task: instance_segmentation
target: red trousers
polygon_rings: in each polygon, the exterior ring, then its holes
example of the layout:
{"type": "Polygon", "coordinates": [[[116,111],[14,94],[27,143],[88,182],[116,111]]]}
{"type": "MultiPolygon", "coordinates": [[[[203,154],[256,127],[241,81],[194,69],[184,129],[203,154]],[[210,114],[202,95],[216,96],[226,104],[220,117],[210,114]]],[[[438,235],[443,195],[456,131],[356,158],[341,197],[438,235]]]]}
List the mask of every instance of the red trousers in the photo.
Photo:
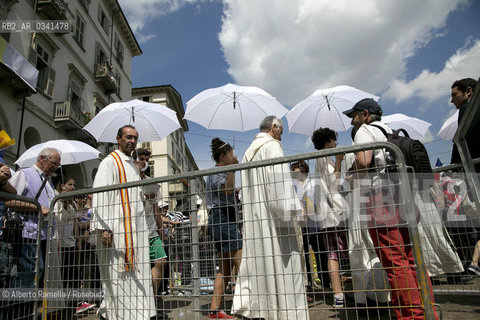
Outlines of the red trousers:
{"type": "MultiPolygon", "coordinates": [[[[382,195],[370,196],[370,200],[367,206],[367,214],[372,217],[370,222],[369,233],[371,237],[377,253],[387,274],[389,283],[392,291],[392,303],[395,308],[395,312],[398,319],[424,319],[424,311],[416,274],[414,258],[409,236],[407,228],[396,223],[382,223],[381,218],[383,215],[386,221],[393,222],[398,219],[398,207],[394,205],[386,206],[382,203],[382,195]],[[392,209],[396,212],[392,214],[392,209]]],[[[427,279],[430,290],[432,289],[430,279],[427,274],[427,279]]],[[[435,319],[438,319],[436,312],[435,319]]]]}

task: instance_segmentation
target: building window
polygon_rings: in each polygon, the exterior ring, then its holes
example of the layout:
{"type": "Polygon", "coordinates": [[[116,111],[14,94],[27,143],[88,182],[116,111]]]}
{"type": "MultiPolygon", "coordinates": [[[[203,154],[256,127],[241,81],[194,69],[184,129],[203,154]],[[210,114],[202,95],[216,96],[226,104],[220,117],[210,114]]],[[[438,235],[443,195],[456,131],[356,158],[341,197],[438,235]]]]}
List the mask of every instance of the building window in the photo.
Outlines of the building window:
{"type": "Polygon", "coordinates": [[[88,12],[90,4],[90,0],[79,0],[80,4],[84,7],[84,9],[88,12]]]}
{"type": "Polygon", "coordinates": [[[151,172],[149,172],[150,174],[149,176],[153,178],[154,176],[155,178],[154,165],[154,161],[152,160],[148,162],[149,168],[147,169],[151,172]]]}
{"type": "Polygon", "coordinates": [[[82,95],[83,87],[78,83],[81,83],[77,81],[72,77],[71,76],[69,83],[68,95],[68,99],[70,102],[72,107],[83,112],[86,111],[84,101],[81,97],[82,95]]]}
{"type": "Polygon", "coordinates": [[[120,37],[117,35],[119,34],[115,34],[114,48],[115,50],[115,57],[118,62],[121,65],[119,66],[123,66],[123,62],[124,50],[123,45],[120,40],[120,37]]]}
{"type": "Polygon", "coordinates": [[[98,101],[96,101],[94,105],[95,105],[95,111],[94,115],[91,116],[94,116],[100,112],[106,105],[105,104],[98,101]]]}
{"type": "Polygon", "coordinates": [[[150,102],[150,97],[148,96],[144,96],[143,98],[142,96],[142,101],[149,102],[150,102]]]}
{"type": "Polygon", "coordinates": [[[103,50],[99,43],[97,43],[96,46],[95,66],[95,73],[108,61],[106,53],[103,50]]]}
{"type": "Polygon", "coordinates": [[[108,18],[100,5],[99,4],[98,11],[98,20],[100,23],[100,24],[107,35],[109,35],[109,27],[110,23],[108,18]]]}
{"type": "Polygon", "coordinates": [[[180,154],[178,150],[178,148],[175,152],[175,159],[177,166],[181,166],[181,159],[180,154]]]}
{"type": "Polygon", "coordinates": [[[116,86],[115,93],[120,97],[121,78],[120,74],[117,72],[115,72],[114,75],[114,77],[116,81],[116,86]]]}
{"type": "Polygon", "coordinates": [[[55,71],[50,67],[51,61],[51,56],[49,52],[40,44],[36,44],[35,54],[36,52],[35,61],[35,66],[39,73],[37,83],[37,88],[48,96],[53,98],[54,92],[55,71]]]}
{"type": "Polygon", "coordinates": [[[83,48],[84,39],[84,35],[85,23],[78,12],[77,13],[75,21],[75,26],[74,33],[73,37],[78,44],[83,48]]]}
{"type": "Polygon", "coordinates": [[[24,143],[26,148],[29,148],[37,144],[41,143],[41,139],[40,134],[36,128],[32,127],[28,127],[24,132],[24,137],[23,135],[24,143]]]}

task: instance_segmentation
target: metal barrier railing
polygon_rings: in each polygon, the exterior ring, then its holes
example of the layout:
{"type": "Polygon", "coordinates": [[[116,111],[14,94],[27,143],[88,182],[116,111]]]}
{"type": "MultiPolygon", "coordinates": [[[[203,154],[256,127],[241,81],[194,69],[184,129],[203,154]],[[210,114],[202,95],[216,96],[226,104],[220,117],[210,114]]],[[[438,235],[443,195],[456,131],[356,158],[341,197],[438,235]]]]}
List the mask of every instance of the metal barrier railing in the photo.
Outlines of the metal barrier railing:
{"type": "Polygon", "coordinates": [[[42,230],[44,226],[44,220],[39,202],[33,199],[0,191],[0,201],[3,202],[0,212],[1,225],[0,256],[0,283],[1,287],[0,306],[0,314],[3,319],[27,319],[38,316],[42,311],[38,304],[44,291],[42,276],[44,268],[43,259],[38,259],[42,255],[41,244],[41,233],[39,232],[31,239],[32,234],[26,234],[31,222],[30,217],[38,221],[38,230],[42,230]]]}
{"type": "MultiPolygon", "coordinates": [[[[157,297],[146,287],[152,280],[150,273],[145,277],[145,270],[150,271],[150,262],[146,254],[149,229],[139,225],[135,231],[136,241],[141,243],[136,249],[135,270],[145,269],[138,281],[144,281],[146,301],[141,301],[131,288],[135,285],[125,279],[128,274],[118,270],[126,265],[123,256],[129,246],[116,247],[126,234],[113,235],[115,245],[112,250],[101,241],[101,234],[90,238],[90,251],[95,252],[93,260],[81,258],[87,256],[85,249],[70,249],[74,257],[69,269],[52,266],[47,267],[46,278],[51,273],[62,274],[70,279],[68,272],[78,271],[70,286],[52,281],[49,287],[78,291],[84,295],[71,301],[69,308],[74,313],[78,303],[93,306],[91,310],[114,312],[120,318],[128,318],[129,307],[111,301],[101,304],[102,299],[106,300],[105,291],[119,295],[123,304],[135,301],[135,315],[159,312],[174,318],[183,316],[198,319],[210,308],[211,291],[215,288],[216,266],[233,259],[223,254],[219,256],[214,246],[221,248],[221,242],[203,232],[206,227],[198,224],[197,200],[207,197],[202,180],[209,176],[234,172],[244,176],[253,170],[278,172],[271,184],[261,185],[242,179],[242,205],[234,212],[244,214],[242,222],[244,252],[253,244],[272,242],[274,246],[288,250],[278,256],[265,252],[254,257],[243,254],[238,275],[229,279],[222,309],[232,308],[248,317],[243,301],[249,298],[248,307],[267,318],[275,313],[300,318],[321,314],[328,317],[340,310],[339,318],[358,319],[365,312],[389,312],[393,310],[398,314],[418,311],[427,319],[434,319],[433,295],[424,256],[425,225],[420,232],[417,205],[424,193],[408,173],[400,150],[390,143],[373,143],[325,150],[297,155],[198,171],[61,194],[52,201],[50,220],[52,226],[54,217],[62,214],[60,203],[65,208],[72,199],[92,195],[97,199],[109,197],[116,191],[123,189],[139,195],[157,185],[170,191],[168,198],[157,195],[154,199],[130,198],[131,207],[148,208],[149,201],[168,203],[171,210],[183,212],[184,222],[174,224],[167,220],[168,227],[160,230],[168,252],[167,265],[171,275],[158,277],[169,283],[161,285],[157,297]],[[348,253],[349,260],[339,254],[340,271],[321,269],[321,261],[307,263],[314,269],[307,272],[294,266],[281,266],[292,259],[305,265],[301,227],[296,220],[304,218],[292,216],[276,216],[270,220],[255,218],[245,214],[265,204],[244,196],[246,192],[268,192],[270,208],[296,199],[283,196],[280,189],[290,187],[293,180],[286,164],[301,160],[308,162],[314,167],[314,161],[341,154],[357,153],[366,150],[388,151],[397,159],[396,172],[385,171],[383,166],[373,167],[368,170],[351,170],[355,180],[345,201],[345,216],[351,217],[343,225],[351,240],[353,235],[363,247],[356,246],[316,249],[316,254],[348,253]],[[334,272],[343,272],[341,285],[346,301],[332,309],[332,292],[325,287],[319,291],[314,288],[316,279],[333,277],[334,272]],[[100,271],[100,278],[94,279],[103,281],[103,291],[98,286],[87,292],[86,266],[100,271]],[[276,273],[262,274],[250,268],[246,274],[243,266],[253,267],[260,257],[271,264],[276,273]],[[403,218],[386,224],[372,223],[372,217],[384,219],[382,212],[387,212],[389,207],[403,218]],[[275,234],[248,233],[251,226],[267,224],[276,230],[275,234]],[[356,262],[351,259],[376,254],[367,267],[352,267],[356,262]],[[264,283],[270,292],[247,295],[250,285],[264,283]],[[378,298],[374,305],[367,299],[364,306],[357,302],[357,296],[372,296],[378,298]],[[410,278],[401,286],[396,284],[402,273],[408,273],[410,278]],[[381,275],[377,278],[376,271],[389,273],[395,280],[389,282],[381,275]],[[390,243],[389,237],[396,233],[405,243],[390,243]],[[389,253],[396,251],[402,255],[399,261],[390,261],[389,253]],[[401,296],[415,295],[419,299],[405,303],[401,296]],[[255,301],[264,301],[277,301],[269,307],[255,301]],[[309,274],[313,276],[310,285],[314,292],[307,292],[309,274]],[[380,295],[388,298],[390,292],[394,301],[381,301],[380,295]],[[121,276],[112,279],[108,270],[116,272],[121,276]],[[383,197],[393,191],[389,204],[383,197]],[[289,299],[302,303],[293,307],[289,299]],[[379,187],[375,185],[376,178],[383,181],[379,187]],[[354,284],[350,283],[349,274],[354,275],[354,284]]],[[[303,236],[315,236],[327,244],[341,231],[321,228],[313,233],[305,225],[303,236]]],[[[120,201],[111,198],[92,207],[94,216],[100,209],[106,215],[119,210],[120,201]]],[[[47,254],[53,254],[55,243],[51,241],[47,244],[47,254]]],[[[317,173],[311,177],[315,180],[329,175],[325,173],[317,173]]],[[[104,222],[108,224],[121,221],[110,216],[104,222]]],[[[44,302],[48,312],[51,299],[47,297],[44,302]]],[[[240,187],[240,178],[235,186],[240,187]]],[[[307,250],[312,243],[307,243],[307,250]]]]}
{"type": "MultiPolygon", "coordinates": [[[[462,164],[454,164],[436,168],[433,170],[436,175],[436,203],[443,219],[446,231],[450,235],[452,243],[455,248],[465,272],[461,276],[450,274],[445,277],[449,286],[441,285],[434,287],[434,293],[437,295],[459,295],[466,296],[471,295],[476,296],[480,295],[480,286],[476,281],[476,276],[480,274],[470,267],[474,259],[478,264],[478,256],[475,258],[475,252],[480,255],[480,236],[477,231],[480,230],[480,215],[477,210],[478,206],[475,202],[475,190],[471,188],[471,184],[469,182],[473,180],[467,176],[477,174],[474,172],[465,172],[462,164]]],[[[471,163],[476,164],[480,163],[480,159],[474,159],[471,163]]]]}

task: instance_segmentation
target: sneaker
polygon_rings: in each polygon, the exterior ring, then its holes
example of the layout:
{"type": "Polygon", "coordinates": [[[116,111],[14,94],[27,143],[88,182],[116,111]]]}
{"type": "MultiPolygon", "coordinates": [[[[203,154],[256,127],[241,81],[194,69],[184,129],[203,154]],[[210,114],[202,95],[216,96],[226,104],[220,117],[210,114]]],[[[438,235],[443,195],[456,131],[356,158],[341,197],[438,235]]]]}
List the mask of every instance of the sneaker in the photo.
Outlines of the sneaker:
{"type": "Polygon", "coordinates": [[[344,306],[344,298],[340,298],[334,297],[334,301],[333,306],[335,308],[343,308],[344,306]]]}
{"type": "Polygon", "coordinates": [[[480,267],[472,264],[470,264],[468,268],[469,271],[476,274],[478,276],[480,276],[480,267]]]}
{"type": "Polygon", "coordinates": [[[76,309],[76,312],[77,314],[85,312],[91,309],[95,308],[95,304],[90,304],[86,302],[81,302],[83,303],[79,303],[76,309]]]}
{"type": "Polygon", "coordinates": [[[234,319],[234,316],[230,315],[226,313],[222,310],[215,312],[210,312],[207,314],[207,318],[212,319],[234,319]]]}

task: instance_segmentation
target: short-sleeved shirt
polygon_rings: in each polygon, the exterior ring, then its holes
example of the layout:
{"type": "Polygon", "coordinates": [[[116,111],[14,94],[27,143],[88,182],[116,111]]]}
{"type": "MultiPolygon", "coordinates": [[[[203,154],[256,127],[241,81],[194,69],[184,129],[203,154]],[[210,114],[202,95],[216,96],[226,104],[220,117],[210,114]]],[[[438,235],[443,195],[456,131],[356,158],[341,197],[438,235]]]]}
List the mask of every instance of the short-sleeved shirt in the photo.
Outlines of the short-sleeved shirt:
{"type": "MultiPolygon", "coordinates": [[[[355,135],[354,144],[362,144],[374,142],[386,142],[387,139],[381,130],[374,126],[378,126],[384,128],[387,133],[392,133],[392,130],[388,126],[383,123],[379,121],[377,121],[370,123],[374,125],[369,125],[363,124],[358,130],[355,135]]],[[[386,166],[385,149],[374,149],[374,158],[375,162],[372,164],[379,169],[379,173],[382,173],[382,168],[386,166]]],[[[373,186],[379,186],[379,175],[373,177],[373,186]]]]}
{"type": "Polygon", "coordinates": [[[222,173],[213,175],[207,177],[207,206],[209,209],[215,207],[233,206],[235,203],[235,197],[234,193],[230,194],[223,193],[222,187],[226,184],[228,173],[222,173]]]}
{"type": "MultiPolygon", "coordinates": [[[[160,186],[156,184],[146,185],[142,186],[141,190],[141,194],[142,198],[145,202],[144,203],[147,227],[149,231],[149,237],[150,239],[158,236],[157,228],[157,224],[155,216],[154,208],[156,204],[156,196],[160,190],[160,186]],[[149,198],[153,196],[155,198],[149,198]]],[[[148,176],[145,176],[144,179],[152,179],[148,176]]]]}
{"type": "Polygon", "coordinates": [[[77,217],[77,213],[74,207],[69,203],[66,208],[62,201],[58,201],[56,204],[56,208],[58,223],[57,227],[58,235],[58,239],[60,242],[61,247],[74,247],[76,243],[76,238],[74,232],[74,228],[77,217]]]}

